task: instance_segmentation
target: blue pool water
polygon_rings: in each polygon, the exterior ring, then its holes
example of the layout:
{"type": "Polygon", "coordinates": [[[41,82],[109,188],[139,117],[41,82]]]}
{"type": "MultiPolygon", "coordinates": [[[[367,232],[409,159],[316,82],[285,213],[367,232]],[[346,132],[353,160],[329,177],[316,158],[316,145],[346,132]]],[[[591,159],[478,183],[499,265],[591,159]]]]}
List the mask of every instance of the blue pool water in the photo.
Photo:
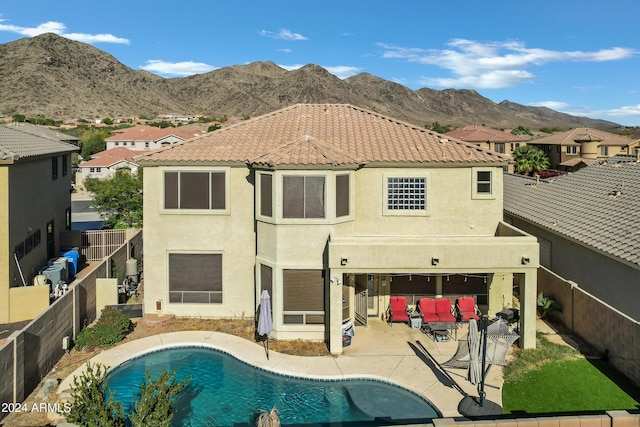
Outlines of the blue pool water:
{"type": "Polygon", "coordinates": [[[152,379],[158,378],[164,368],[170,371],[177,367],[177,376],[179,380],[188,376],[192,377],[188,387],[177,397],[175,405],[176,414],[173,420],[173,426],[255,426],[255,419],[261,410],[277,408],[282,426],[301,424],[322,426],[359,425],[374,426],[378,424],[403,423],[425,423],[440,416],[437,410],[425,400],[410,391],[384,382],[364,379],[356,380],[313,380],[274,374],[251,366],[223,352],[201,347],[182,347],[157,351],[129,361],[110,372],[109,386],[117,401],[122,402],[126,412],[131,410],[140,385],[145,380],[145,372],[149,369],[152,379]]]}

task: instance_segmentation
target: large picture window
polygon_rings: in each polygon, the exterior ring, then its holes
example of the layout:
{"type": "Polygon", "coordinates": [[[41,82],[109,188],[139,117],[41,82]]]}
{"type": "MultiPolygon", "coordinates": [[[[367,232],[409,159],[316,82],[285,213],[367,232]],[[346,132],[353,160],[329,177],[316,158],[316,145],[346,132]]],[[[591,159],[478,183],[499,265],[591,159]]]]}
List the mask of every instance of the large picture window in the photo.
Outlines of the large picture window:
{"type": "Polygon", "coordinates": [[[190,303],[207,304],[222,303],[222,254],[169,254],[169,303],[190,303]]]}
{"type": "Polygon", "coordinates": [[[210,209],[225,209],[226,205],[225,180],[225,172],[165,172],[164,178],[165,182],[164,191],[165,189],[164,205],[165,209],[199,209],[203,210],[210,209]]]}
{"type": "Polygon", "coordinates": [[[283,218],[325,218],[325,180],[324,176],[283,176],[283,218]]]}
{"type": "Polygon", "coordinates": [[[324,298],[324,270],[284,270],[283,273],[283,320],[285,324],[324,324],[325,307],[324,298]]]}
{"type": "Polygon", "coordinates": [[[426,178],[422,177],[389,177],[387,180],[387,210],[426,210],[426,178]]]}

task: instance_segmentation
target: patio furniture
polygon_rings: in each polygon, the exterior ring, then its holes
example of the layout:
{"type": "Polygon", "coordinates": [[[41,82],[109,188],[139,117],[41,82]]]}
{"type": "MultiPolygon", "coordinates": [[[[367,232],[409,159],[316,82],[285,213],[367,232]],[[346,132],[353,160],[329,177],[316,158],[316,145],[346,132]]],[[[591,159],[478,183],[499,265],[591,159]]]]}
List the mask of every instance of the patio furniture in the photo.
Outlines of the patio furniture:
{"type": "Polygon", "coordinates": [[[422,325],[422,319],[419,314],[415,311],[410,311],[409,314],[410,323],[410,327],[413,329],[420,329],[422,325]]]}
{"type": "Polygon", "coordinates": [[[456,322],[456,318],[453,316],[452,311],[451,303],[450,299],[446,298],[437,298],[435,301],[435,306],[437,315],[440,322],[456,322]]]}
{"type": "Polygon", "coordinates": [[[448,340],[448,337],[454,337],[455,340],[457,340],[457,333],[458,325],[455,321],[453,322],[434,322],[424,323],[421,328],[422,332],[430,336],[433,340],[437,342],[439,341],[448,340]],[[455,335],[450,333],[455,331],[455,335]]]}
{"type": "Polygon", "coordinates": [[[460,297],[456,299],[455,308],[456,316],[458,321],[466,322],[472,319],[478,320],[481,318],[479,316],[480,312],[477,306],[473,297],[464,296],[466,297],[460,297]]]}
{"type": "Polygon", "coordinates": [[[416,310],[422,319],[422,323],[439,321],[440,320],[436,312],[435,299],[429,298],[421,298],[416,305],[416,310]]]}
{"type": "Polygon", "coordinates": [[[409,317],[407,313],[407,307],[406,298],[403,296],[395,296],[390,298],[389,310],[388,322],[391,326],[393,322],[409,322],[409,317]]]}

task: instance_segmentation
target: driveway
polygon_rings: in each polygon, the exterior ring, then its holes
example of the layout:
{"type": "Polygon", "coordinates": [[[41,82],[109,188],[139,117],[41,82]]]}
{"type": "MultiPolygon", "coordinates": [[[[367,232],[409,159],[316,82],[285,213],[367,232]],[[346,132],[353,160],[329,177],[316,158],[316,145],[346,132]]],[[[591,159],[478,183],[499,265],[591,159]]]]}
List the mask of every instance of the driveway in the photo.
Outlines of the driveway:
{"type": "Polygon", "coordinates": [[[85,192],[75,192],[71,194],[72,230],[78,230],[82,231],[91,230],[101,230],[104,222],[97,210],[91,205],[92,201],[90,194],[85,192]]]}

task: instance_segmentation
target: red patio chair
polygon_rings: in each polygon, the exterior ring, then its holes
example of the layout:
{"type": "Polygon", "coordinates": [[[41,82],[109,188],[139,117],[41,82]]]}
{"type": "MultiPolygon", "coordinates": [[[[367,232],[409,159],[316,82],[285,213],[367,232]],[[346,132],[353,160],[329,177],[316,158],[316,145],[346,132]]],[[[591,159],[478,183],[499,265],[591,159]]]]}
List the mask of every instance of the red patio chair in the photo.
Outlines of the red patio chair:
{"type": "Polygon", "coordinates": [[[456,318],[453,316],[452,311],[451,303],[450,299],[446,298],[437,298],[435,301],[436,312],[438,316],[440,322],[456,322],[456,318]]]}
{"type": "Polygon", "coordinates": [[[395,296],[390,298],[389,313],[389,323],[396,322],[409,322],[409,317],[407,313],[407,307],[406,298],[402,296],[395,296]]]}
{"type": "Polygon", "coordinates": [[[420,314],[423,323],[432,322],[438,322],[439,318],[436,312],[435,299],[431,298],[420,298],[416,307],[416,311],[420,314]]]}
{"type": "Polygon", "coordinates": [[[473,297],[468,297],[466,296],[457,298],[456,303],[456,314],[458,321],[467,321],[471,319],[479,320],[481,318],[479,316],[480,312],[477,306],[473,297]]]}

